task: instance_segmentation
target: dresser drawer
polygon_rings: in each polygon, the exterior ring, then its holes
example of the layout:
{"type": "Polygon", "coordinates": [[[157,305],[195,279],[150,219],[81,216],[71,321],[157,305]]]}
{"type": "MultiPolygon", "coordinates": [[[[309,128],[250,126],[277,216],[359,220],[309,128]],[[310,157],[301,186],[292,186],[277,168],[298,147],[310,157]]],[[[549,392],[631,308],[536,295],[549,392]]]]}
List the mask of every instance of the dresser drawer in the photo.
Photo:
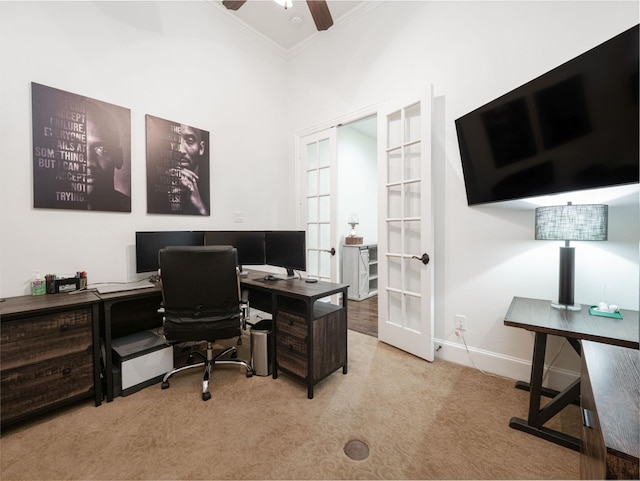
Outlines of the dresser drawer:
{"type": "Polygon", "coordinates": [[[0,331],[0,340],[2,348],[0,352],[0,363],[3,371],[22,365],[35,363],[79,352],[84,352],[92,346],[92,310],[88,308],[79,309],[18,320],[3,322],[0,331]]]}
{"type": "Polygon", "coordinates": [[[307,323],[303,317],[284,311],[278,311],[276,317],[276,322],[278,333],[285,333],[303,340],[307,338],[307,323]]]}
{"type": "Polygon", "coordinates": [[[94,386],[93,371],[93,359],[91,354],[86,352],[78,352],[55,359],[47,360],[11,369],[3,369],[0,375],[0,395],[3,423],[21,415],[37,411],[48,406],[92,392],[94,386]]]}

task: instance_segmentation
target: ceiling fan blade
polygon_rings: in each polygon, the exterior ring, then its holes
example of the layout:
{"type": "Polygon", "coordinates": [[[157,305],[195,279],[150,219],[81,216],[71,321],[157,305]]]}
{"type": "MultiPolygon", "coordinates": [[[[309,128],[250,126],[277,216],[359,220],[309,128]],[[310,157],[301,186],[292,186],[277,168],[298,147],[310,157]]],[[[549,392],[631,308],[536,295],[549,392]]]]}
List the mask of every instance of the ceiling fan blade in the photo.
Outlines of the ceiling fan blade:
{"type": "Polygon", "coordinates": [[[307,4],[308,6],[317,28],[318,31],[326,30],[333,25],[333,20],[326,1],[324,0],[307,0],[307,4]]]}
{"type": "Polygon", "coordinates": [[[240,0],[236,1],[230,0],[226,0],[222,1],[222,3],[227,9],[232,10],[238,10],[245,2],[246,4],[246,0],[240,0]]]}

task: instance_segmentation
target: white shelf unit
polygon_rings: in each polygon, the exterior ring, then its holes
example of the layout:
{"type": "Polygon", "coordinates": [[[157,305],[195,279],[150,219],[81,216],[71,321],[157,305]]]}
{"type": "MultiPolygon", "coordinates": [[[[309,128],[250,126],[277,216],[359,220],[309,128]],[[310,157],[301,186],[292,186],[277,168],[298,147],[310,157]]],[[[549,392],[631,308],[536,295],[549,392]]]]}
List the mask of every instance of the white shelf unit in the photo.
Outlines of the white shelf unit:
{"type": "Polygon", "coordinates": [[[377,245],[373,244],[347,244],[343,246],[342,259],[342,283],[349,284],[348,293],[348,298],[352,300],[360,301],[376,295],[378,291],[378,264],[377,245]]]}

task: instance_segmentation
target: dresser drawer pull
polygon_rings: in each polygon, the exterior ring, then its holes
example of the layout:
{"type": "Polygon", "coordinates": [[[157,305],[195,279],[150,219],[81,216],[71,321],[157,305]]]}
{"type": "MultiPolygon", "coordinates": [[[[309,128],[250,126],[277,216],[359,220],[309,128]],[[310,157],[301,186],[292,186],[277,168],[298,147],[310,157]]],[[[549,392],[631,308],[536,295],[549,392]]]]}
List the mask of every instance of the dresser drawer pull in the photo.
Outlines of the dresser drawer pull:
{"type": "Polygon", "coordinates": [[[294,325],[293,324],[293,320],[289,319],[287,319],[287,324],[290,326],[294,325]]]}
{"type": "Polygon", "coordinates": [[[68,330],[69,329],[69,325],[65,323],[66,324],[63,324],[60,328],[61,331],[64,332],[68,330]]]}
{"type": "Polygon", "coordinates": [[[584,408],[581,408],[582,419],[582,423],[585,428],[593,429],[594,425],[592,421],[592,413],[588,410],[584,408]]]}
{"type": "Polygon", "coordinates": [[[292,351],[294,350],[293,344],[290,343],[288,346],[289,350],[292,351]]]}
{"type": "Polygon", "coordinates": [[[67,367],[62,370],[62,374],[65,376],[69,375],[71,372],[71,368],[67,367]]]}

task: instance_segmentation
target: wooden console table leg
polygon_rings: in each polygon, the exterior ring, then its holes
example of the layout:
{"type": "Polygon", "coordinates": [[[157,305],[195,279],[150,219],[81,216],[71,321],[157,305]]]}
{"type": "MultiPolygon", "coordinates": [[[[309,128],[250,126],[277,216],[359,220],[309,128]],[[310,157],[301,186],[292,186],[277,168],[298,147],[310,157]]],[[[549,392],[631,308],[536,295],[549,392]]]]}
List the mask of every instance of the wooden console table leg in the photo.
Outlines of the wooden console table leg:
{"type": "Polygon", "coordinates": [[[530,386],[530,397],[528,419],[524,420],[516,417],[511,418],[509,426],[513,428],[533,435],[577,451],[580,451],[580,439],[542,426],[565,407],[576,399],[580,391],[580,382],[579,378],[563,391],[558,394],[540,410],[540,403],[543,392],[542,384],[547,337],[547,333],[536,332],[535,337],[530,386]]]}

